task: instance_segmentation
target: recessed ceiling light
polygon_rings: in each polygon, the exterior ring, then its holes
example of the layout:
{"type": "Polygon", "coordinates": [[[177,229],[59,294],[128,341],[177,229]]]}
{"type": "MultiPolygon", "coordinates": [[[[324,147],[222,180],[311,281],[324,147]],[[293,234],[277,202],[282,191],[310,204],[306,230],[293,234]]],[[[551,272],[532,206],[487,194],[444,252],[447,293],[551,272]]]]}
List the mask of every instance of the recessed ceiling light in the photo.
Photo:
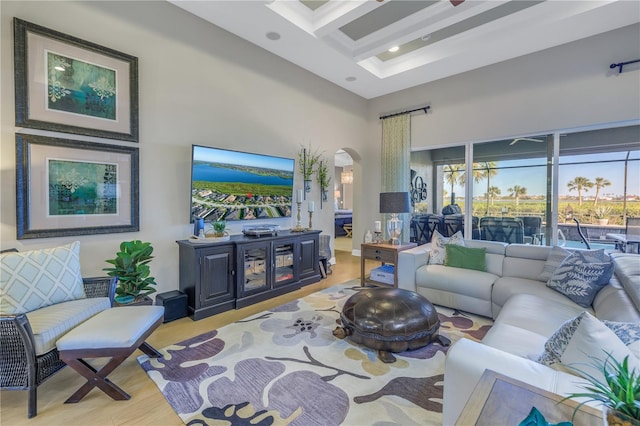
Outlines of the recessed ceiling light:
{"type": "Polygon", "coordinates": [[[266,32],[266,37],[271,40],[278,40],[282,37],[281,36],[279,33],[275,32],[268,32],[267,34],[266,32]]]}
{"type": "Polygon", "coordinates": [[[388,49],[388,51],[392,53],[397,52],[399,50],[399,46],[394,46],[388,49]]]}
{"type": "Polygon", "coordinates": [[[350,76],[346,78],[346,81],[351,82],[352,82],[357,80],[357,78],[353,76],[350,76]]]}

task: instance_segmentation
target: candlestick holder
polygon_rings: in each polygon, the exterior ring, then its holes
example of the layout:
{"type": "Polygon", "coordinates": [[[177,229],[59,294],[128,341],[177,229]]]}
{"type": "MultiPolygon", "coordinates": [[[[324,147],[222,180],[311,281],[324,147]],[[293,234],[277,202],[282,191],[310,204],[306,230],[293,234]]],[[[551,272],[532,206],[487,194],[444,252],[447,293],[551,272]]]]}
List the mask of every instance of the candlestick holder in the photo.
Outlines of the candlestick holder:
{"type": "Polygon", "coordinates": [[[295,228],[291,229],[292,232],[302,232],[306,230],[302,227],[301,220],[301,206],[302,202],[300,201],[296,201],[297,207],[297,223],[295,228]]]}
{"type": "Polygon", "coordinates": [[[309,227],[306,229],[310,230],[314,229],[312,227],[312,218],[313,212],[311,211],[307,212],[309,213],[309,227]]]}

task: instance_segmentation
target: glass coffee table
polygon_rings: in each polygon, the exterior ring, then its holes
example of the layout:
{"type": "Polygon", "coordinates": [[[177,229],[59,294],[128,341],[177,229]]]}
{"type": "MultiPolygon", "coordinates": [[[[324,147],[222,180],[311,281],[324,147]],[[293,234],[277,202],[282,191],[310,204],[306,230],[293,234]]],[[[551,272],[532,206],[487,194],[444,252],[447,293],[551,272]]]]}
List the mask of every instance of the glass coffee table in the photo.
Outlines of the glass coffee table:
{"type": "MultiPolygon", "coordinates": [[[[501,374],[491,370],[485,370],[459,417],[455,425],[465,426],[474,425],[478,426],[485,425],[489,426],[502,425],[517,425],[529,415],[532,407],[536,407],[549,423],[557,423],[565,421],[572,421],[574,410],[578,403],[573,400],[562,401],[563,397],[501,374]]],[[[586,405],[582,405],[576,414],[573,420],[574,425],[595,426],[601,426],[603,423],[601,411],[586,405]]]]}

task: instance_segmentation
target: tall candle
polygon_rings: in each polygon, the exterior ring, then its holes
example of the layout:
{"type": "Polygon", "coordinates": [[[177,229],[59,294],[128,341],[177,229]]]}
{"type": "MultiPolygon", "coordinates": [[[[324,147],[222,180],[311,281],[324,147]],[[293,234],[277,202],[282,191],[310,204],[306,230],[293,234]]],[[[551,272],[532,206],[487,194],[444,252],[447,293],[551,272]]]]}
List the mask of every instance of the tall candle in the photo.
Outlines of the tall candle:
{"type": "Polygon", "coordinates": [[[298,202],[302,202],[303,198],[303,191],[302,189],[298,189],[297,192],[297,197],[296,201],[298,202]]]}
{"type": "Polygon", "coordinates": [[[309,201],[308,204],[308,211],[310,212],[314,212],[314,201],[309,201]]]}
{"type": "Polygon", "coordinates": [[[381,221],[375,221],[375,232],[381,232],[381,221]]]}

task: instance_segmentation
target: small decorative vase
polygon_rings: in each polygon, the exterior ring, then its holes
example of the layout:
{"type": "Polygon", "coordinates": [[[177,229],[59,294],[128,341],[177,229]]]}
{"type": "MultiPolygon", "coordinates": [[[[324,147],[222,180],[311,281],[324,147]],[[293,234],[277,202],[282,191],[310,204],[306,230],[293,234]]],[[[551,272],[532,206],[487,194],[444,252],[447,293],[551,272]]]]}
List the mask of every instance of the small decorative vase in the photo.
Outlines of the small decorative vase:
{"type": "Polygon", "coordinates": [[[322,192],[322,201],[328,201],[328,191],[324,190],[322,192]]]}
{"type": "Polygon", "coordinates": [[[312,181],[310,180],[304,180],[304,188],[305,192],[309,192],[311,191],[311,187],[312,181]]]}
{"type": "Polygon", "coordinates": [[[640,420],[635,419],[610,407],[606,406],[603,409],[603,422],[604,426],[640,426],[640,420]]]}

